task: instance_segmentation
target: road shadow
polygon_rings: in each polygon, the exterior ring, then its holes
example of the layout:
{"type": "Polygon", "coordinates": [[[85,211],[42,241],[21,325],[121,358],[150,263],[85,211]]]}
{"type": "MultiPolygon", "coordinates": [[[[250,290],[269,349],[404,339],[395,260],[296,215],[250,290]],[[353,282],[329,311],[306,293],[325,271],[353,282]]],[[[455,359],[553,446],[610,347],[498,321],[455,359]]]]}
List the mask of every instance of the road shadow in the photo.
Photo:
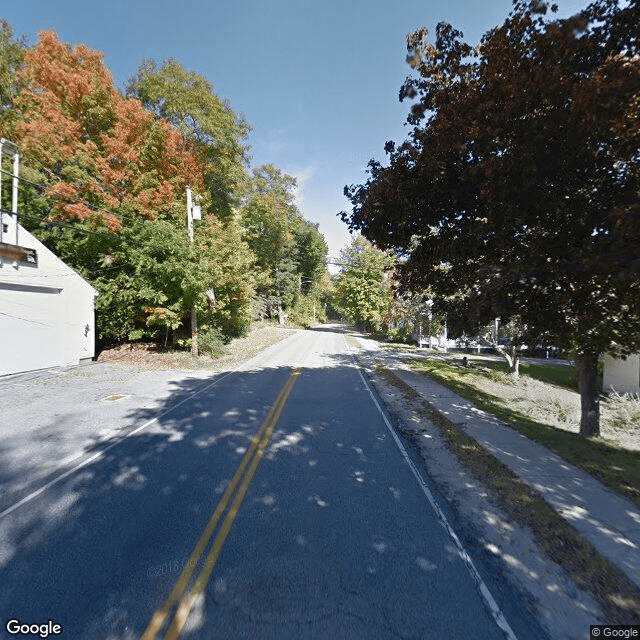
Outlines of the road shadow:
{"type": "MultiPolygon", "coordinates": [[[[463,567],[460,555],[440,524],[427,531],[425,522],[433,520],[429,507],[403,465],[397,475],[387,475],[387,460],[398,453],[374,405],[353,402],[364,387],[350,355],[327,356],[325,365],[302,369],[236,519],[214,574],[182,637],[188,638],[295,637],[346,637],[389,638],[400,634],[470,637],[475,629],[483,637],[501,637],[483,606],[468,604],[474,615],[442,618],[442,602],[454,602],[468,577],[463,569],[451,577],[450,567],[463,567]]],[[[84,454],[96,458],[50,486],[46,491],[0,520],[0,609],[9,617],[30,623],[51,620],[62,625],[65,639],[132,640],[141,634],[178,579],[239,464],[292,371],[290,367],[267,367],[215,376],[208,380],[187,377],[176,382],[160,404],[132,409],[127,416],[133,429],[126,438],[91,443],[84,454]]],[[[539,626],[532,622],[529,638],[545,638],[539,626]]],[[[203,568],[205,553],[192,562],[196,572],[203,568]]]]}
{"type": "MultiPolygon", "coordinates": [[[[0,520],[0,609],[9,617],[31,622],[52,620],[62,625],[65,638],[137,639],[179,576],[229,482],[279,392],[292,372],[287,366],[229,374],[219,382],[188,378],[178,381],[160,406],[136,409],[129,416],[131,424],[148,426],[115,443],[95,441],[84,453],[98,458],[49,487],[44,493],[0,520]]],[[[380,487],[375,479],[378,466],[360,435],[347,428],[359,417],[344,405],[330,406],[336,382],[348,368],[349,385],[361,385],[348,358],[338,357],[334,366],[303,371],[296,385],[304,394],[304,414],[283,412],[234,526],[240,540],[270,540],[264,569],[249,568],[243,545],[225,544],[223,583],[213,580],[207,593],[207,605],[196,628],[183,637],[232,637],[233,617],[219,618],[220,601],[228,601],[232,592],[253,610],[261,608],[259,582],[284,581],[283,566],[296,570],[313,563],[317,580],[305,587],[300,576],[290,575],[298,590],[311,589],[304,597],[306,612],[282,613],[281,629],[306,615],[332,615],[348,605],[356,611],[372,580],[387,585],[387,594],[403,584],[402,563],[394,569],[391,551],[394,543],[385,532],[401,512],[418,510],[399,487],[380,487]],[[367,571],[356,578],[326,565],[333,549],[347,547],[367,571]],[[359,520],[341,532],[333,523],[351,519],[355,509],[359,520]],[[360,492],[357,505],[347,503],[343,487],[360,492]],[[382,500],[398,504],[386,517],[378,509],[382,500]]],[[[399,621],[388,621],[399,614],[372,614],[372,623],[388,636],[399,621]]],[[[416,554],[430,573],[439,574],[443,564],[416,554]]],[[[372,434],[373,446],[388,446],[383,433],[372,434]]],[[[226,602],[231,614],[239,612],[234,602],[226,602]]]]}

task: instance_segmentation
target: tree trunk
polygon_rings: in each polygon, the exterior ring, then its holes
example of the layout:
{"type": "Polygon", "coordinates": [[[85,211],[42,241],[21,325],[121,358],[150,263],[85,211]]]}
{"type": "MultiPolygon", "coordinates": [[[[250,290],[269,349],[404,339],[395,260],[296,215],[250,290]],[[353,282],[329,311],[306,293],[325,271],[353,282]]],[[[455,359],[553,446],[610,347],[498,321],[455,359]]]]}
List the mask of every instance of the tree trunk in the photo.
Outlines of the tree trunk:
{"type": "Polygon", "coordinates": [[[194,356],[198,356],[198,345],[197,322],[197,316],[195,304],[191,310],[191,335],[192,339],[191,348],[191,354],[194,356]]]}
{"type": "Polygon", "coordinates": [[[520,351],[516,348],[512,347],[511,359],[509,363],[510,367],[510,374],[517,378],[519,377],[520,351]]]}
{"type": "Polygon", "coordinates": [[[484,338],[502,357],[504,357],[509,368],[509,373],[517,379],[519,376],[520,352],[519,346],[511,346],[511,353],[510,353],[500,345],[496,339],[491,334],[487,334],[484,338]]]}
{"type": "Polygon", "coordinates": [[[586,437],[599,436],[600,432],[599,417],[600,417],[599,396],[599,391],[597,387],[597,378],[598,356],[593,354],[586,354],[576,357],[576,366],[579,382],[579,389],[581,401],[581,410],[580,435],[586,437]]]}

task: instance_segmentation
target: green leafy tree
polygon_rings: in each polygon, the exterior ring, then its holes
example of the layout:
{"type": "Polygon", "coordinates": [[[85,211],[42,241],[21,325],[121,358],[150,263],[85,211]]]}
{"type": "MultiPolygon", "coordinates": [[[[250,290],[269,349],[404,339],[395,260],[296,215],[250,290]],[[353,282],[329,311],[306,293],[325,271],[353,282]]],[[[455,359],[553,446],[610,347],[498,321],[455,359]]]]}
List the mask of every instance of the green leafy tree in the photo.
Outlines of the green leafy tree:
{"type": "Polygon", "coordinates": [[[225,339],[242,336],[248,331],[251,322],[252,300],[255,290],[255,281],[253,275],[253,264],[254,256],[243,239],[243,231],[238,216],[234,215],[221,220],[212,216],[207,216],[202,223],[198,223],[195,232],[195,241],[200,261],[204,268],[200,281],[206,285],[205,296],[200,295],[198,299],[202,309],[200,317],[220,331],[225,339]]]}
{"type": "Polygon", "coordinates": [[[208,294],[200,300],[211,301],[214,295],[214,321],[227,336],[241,335],[248,328],[254,280],[251,274],[250,256],[248,248],[241,236],[240,220],[234,212],[247,179],[245,167],[247,148],[242,144],[250,129],[246,121],[232,110],[229,103],[216,95],[212,84],[204,77],[194,72],[185,70],[177,60],[169,59],[160,64],[152,60],[145,60],[127,86],[127,94],[140,100],[158,119],[169,123],[181,136],[188,148],[199,161],[206,198],[204,205],[210,215],[214,214],[221,224],[198,225],[197,235],[216,259],[208,259],[210,272],[208,294]]]}
{"type": "Polygon", "coordinates": [[[246,233],[246,239],[256,258],[256,265],[262,273],[262,278],[267,281],[271,278],[278,263],[285,255],[286,247],[290,240],[290,223],[298,214],[293,191],[296,185],[296,179],[283,173],[274,165],[269,164],[253,169],[253,179],[248,183],[241,212],[241,221],[246,233]]]}
{"type": "Polygon", "coordinates": [[[298,285],[295,301],[289,315],[295,324],[310,326],[318,322],[322,322],[326,319],[323,302],[326,295],[328,278],[327,277],[326,262],[328,251],[326,242],[317,225],[307,221],[300,216],[293,224],[292,239],[293,251],[297,268],[297,277],[298,285]]]}
{"type": "MultiPolygon", "coordinates": [[[[185,325],[192,306],[196,306],[200,325],[221,332],[222,339],[242,335],[250,324],[251,280],[247,275],[252,257],[247,250],[243,256],[236,251],[230,252],[230,234],[234,233],[234,229],[214,218],[207,218],[197,225],[194,244],[190,244],[185,231],[168,221],[141,222],[123,229],[121,237],[127,240],[110,257],[108,265],[92,274],[92,280],[101,292],[96,302],[102,339],[112,341],[134,340],[142,338],[153,339],[165,345],[173,345],[181,334],[188,335],[185,325]]],[[[240,242],[240,230],[235,228],[235,240],[240,242]]]]}
{"type": "Polygon", "coordinates": [[[301,280],[301,292],[307,292],[323,281],[326,270],[326,260],[328,253],[328,247],[324,238],[320,232],[318,226],[300,217],[293,224],[292,240],[294,245],[299,276],[301,280]]]}
{"type": "Polygon", "coordinates": [[[420,75],[405,81],[400,98],[414,100],[408,120],[414,127],[409,139],[398,147],[388,142],[389,167],[372,160],[367,184],[345,188],[354,210],[343,218],[380,247],[408,257],[399,272],[405,287],[412,290],[433,289],[438,306],[457,308],[476,324],[488,323],[498,315],[507,323],[514,317],[540,337],[575,353],[582,405],[581,435],[599,434],[599,410],[596,380],[598,358],[602,352],[624,355],[640,348],[640,127],[640,54],[637,35],[640,22],[640,3],[635,0],[620,5],[612,0],[599,0],[568,19],[547,19],[548,4],[537,1],[517,1],[506,22],[487,33],[476,48],[464,43],[461,33],[446,23],[438,25],[433,45],[423,28],[408,36],[408,61],[420,75]]]}
{"type": "Polygon", "coordinates": [[[13,107],[13,101],[20,91],[20,84],[18,72],[23,64],[26,47],[24,38],[15,39],[12,27],[4,20],[0,20],[0,132],[5,138],[5,130],[11,130],[11,121],[14,114],[13,107]]]}
{"type": "Polygon", "coordinates": [[[240,215],[246,239],[255,257],[255,264],[258,299],[255,304],[267,317],[276,315],[282,323],[286,312],[292,311],[302,296],[308,294],[322,278],[325,270],[327,246],[317,227],[303,218],[296,205],[294,191],[297,181],[273,165],[267,164],[253,170],[253,177],[247,189],[240,215]]]}
{"type": "Polygon", "coordinates": [[[173,59],[168,59],[159,64],[153,60],[145,60],[134,77],[127,83],[127,95],[134,97],[159,118],[170,123],[183,137],[205,167],[205,183],[219,217],[228,217],[240,193],[240,187],[246,179],[245,165],[247,149],[242,142],[249,133],[250,128],[244,119],[233,111],[229,103],[216,95],[213,86],[207,79],[195,72],[185,70],[179,62],[173,59]]]}
{"type": "Polygon", "coordinates": [[[377,332],[382,329],[389,314],[393,298],[390,279],[391,272],[395,261],[393,257],[376,248],[362,236],[357,236],[349,247],[341,252],[340,257],[345,266],[335,285],[334,300],[335,306],[348,320],[364,330],[377,332]]]}
{"type": "Polygon", "coordinates": [[[100,292],[96,302],[102,339],[111,341],[136,340],[144,337],[158,339],[166,344],[173,338],[173,332],[181,326],[183,319],[195,301],[199,289],[198,276],[202,274],[194,270],[190,254],[192,250],[185,233],[166,221],[156,221],[152,224],[138,223],[125,229],[122,237],[130,241],[122,245],[109,262],[109,266],[97,271],[94,280],[100,292]]]}

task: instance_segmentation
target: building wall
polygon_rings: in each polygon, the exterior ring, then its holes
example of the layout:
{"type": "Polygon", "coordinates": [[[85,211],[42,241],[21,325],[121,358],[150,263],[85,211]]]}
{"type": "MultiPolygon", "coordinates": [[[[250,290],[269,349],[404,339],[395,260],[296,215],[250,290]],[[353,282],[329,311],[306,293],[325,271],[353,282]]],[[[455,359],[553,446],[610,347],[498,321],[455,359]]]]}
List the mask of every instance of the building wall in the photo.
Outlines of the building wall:
{"type": "MultiPolygon", "coordinates": [[[[0,258],[0,375],[50,367],[72,365],[95,356],[94,289],[26,230],[18,227],[18,246],[36,249],[38,261],[37,265],[19,264],[11,260],[0,258]]],[[[5,242],[15,243],[15,222],[3,238],[5,242]]],[[[3,215],[5,225],[10,221],[11,216],[3,215]]]]}
{"type": "Polygon", "coordinates": [[[621,394],[627,393],[632,394],[636,394],[640,393],[640,355],[637,354],[629,356],[625,359],[619,358],[614,358],[605,353],[604,359],[603,388],[605,392],[611,391],[612,389],[621,394]]]}

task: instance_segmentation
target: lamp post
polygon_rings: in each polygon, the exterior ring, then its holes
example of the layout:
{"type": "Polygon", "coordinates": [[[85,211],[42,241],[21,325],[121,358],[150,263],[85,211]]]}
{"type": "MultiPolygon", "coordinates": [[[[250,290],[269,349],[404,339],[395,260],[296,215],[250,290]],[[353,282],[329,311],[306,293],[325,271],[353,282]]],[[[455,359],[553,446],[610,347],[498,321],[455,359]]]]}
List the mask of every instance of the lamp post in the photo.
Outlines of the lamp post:
{"type": "MultiPolygon", "coordinates": [[[[194,220],[201,220],[201,212],[199,204],[199,196],[192,197],[191,187],[186,186],[187,206],[187,227],[190,244],[194,242],[194,220]],[[197,204],[192,204],[194,199],[197,204]]],[[[197,316],[195,302],[191,309],[191,353],[194,357],[198,355],[197,316]]]]}
{"type": "Polygon", "coordinates": [[[432,348],[432,322],[433,316],[432,312],[433,300],[429,298],[426,302],[428,319],[429,346],[430,351],[432,348]]]}

